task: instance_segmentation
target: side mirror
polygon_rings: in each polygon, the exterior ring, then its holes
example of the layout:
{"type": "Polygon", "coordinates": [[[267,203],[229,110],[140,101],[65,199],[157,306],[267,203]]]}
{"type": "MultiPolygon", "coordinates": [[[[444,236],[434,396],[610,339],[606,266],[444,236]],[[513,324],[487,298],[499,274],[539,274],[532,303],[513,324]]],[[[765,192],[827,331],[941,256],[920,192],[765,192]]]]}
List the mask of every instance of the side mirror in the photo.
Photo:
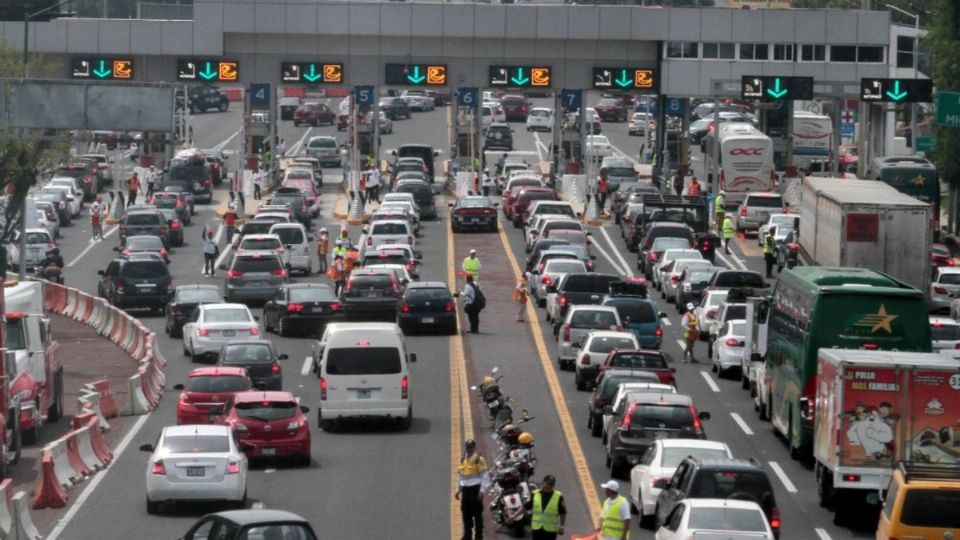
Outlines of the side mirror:
{"type": "Polygon", "coordinates": [[[153,444],[151,444],[147,443],[147,444],[140,445],[139,450],[143,452],[148,452],[152,453],[155,449],[153,444]]]}
{"type": "Polygon", "coordinates": [[[260,321],[260,317],[258,316],[254,316],[254,320],[259,322],[260,321]]]}
{"type": "Polygon", "coordinates": [[[279,360],[287,360],[289,359],[289,355],[287,354],[282,354],[278,355],[278,357],[279,360]]]}
{"type": "Polygon", "coordinates": [[[590,255],[590,260],[596,260],[597,258],[597,256],[595,255],[590,255]]]}
{"type": "Polygon", "coordinates": [[[413,363],[417,362],[417,357],[416,353],[410,353],[409,356],[409,362],[413,363]]]}
{"type": "Polygon", "coordinates": [[[653,487],[661,490],[669,488],[670,484],[669,480],[665,478],[659,478],[653,483],[653,487]]]}
{"type": "Polygon", "coordinates": [[[180,390],[181,391],[185,389],[185,388],[184,384],[180,383],[176,384],[172,387],[176,390],[180,390]]]}
{"type": "Polygon", "coordinates": [[[452,203],[448,203],[447,207],[452,208],[454,207],[454,204],[452,203]]]}
{"type": "Polygon", "coordinates": [[[557,291],[556,286],[552,285],[548,285],[546,288],[547,292],[550,293],[557,293],[557,291]]]}
{"type": "Polygon", "coordinates": [[[433,156],[435,157],[439,157],[441,154],[441,150],[434,150],[433,152],[433,156]]]}
{"type": "Polygon", "coordinates": [[[667,318],[668,316],[666,312],[661,312],[658,314],[659,318],[667,318]]]}
{"type": "Polygon", "coordinates": [[[584,235],[590,237],[593,236],[592,232],[587,231],[584,235]]]}
{"type": "Polygon", "coordinates": [[[301,413],[306,414],[310,412],[310,408],[307,406],[300,406],[300,409],[301,413]]]}
{"type": "Polygon", "coordinates": [[[702,412],[699,412],[698,417],[700,420],[709,420],[711,416],[709,412],[704,411],[700,411],[702,412]]]}

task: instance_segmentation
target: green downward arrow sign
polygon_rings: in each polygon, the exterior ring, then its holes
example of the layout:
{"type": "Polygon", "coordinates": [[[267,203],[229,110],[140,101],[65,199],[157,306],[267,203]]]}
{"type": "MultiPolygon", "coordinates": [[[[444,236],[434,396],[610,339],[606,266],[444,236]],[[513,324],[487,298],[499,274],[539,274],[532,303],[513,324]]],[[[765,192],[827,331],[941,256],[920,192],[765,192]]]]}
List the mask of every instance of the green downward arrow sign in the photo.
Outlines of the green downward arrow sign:
{"type": "Polygon", "coordinates": [[[523,86],[530,82],[530,78],[524,76],[524,69],[521,67],[519,67],[515,76],[511,78],[511,82],[518,86],[523,86]]]}
{"type": "Polygon", "coordinates": [[[98,69],[94,69],[93,72],[94,75],[99,78],[106,78],[111,75],[112,69],[106,67],[106,60],[100,60],[98,69]]]}
{"type": "Polygon", "coordinates": [[[614,81],[616,84],[622,88],[625,88],[632,85],[633,79],[628,76],[628,69],[622,69],[621,72],[620,77],[614,81]]]}
{"type": "Polygon", "coordinates": [[[414,84],[421,84],[426,78],[426,76],[420,74],[419,66],[415,65],[413,69],[412,73],[408,74],[407,77],[408,81],[414,84]]]}
{"type": "Polygon", "coordinates": [[[908,91],[901,91],[900,86],[900,81],[895,79],[894,84],[894,88],[892,92],[888,90],[885,93],[891,100],[896,101],[900,101],[904,99],[908,95],[908,91]]]}
{"type": "Polygon", "coordinates": [[[303,75],[303,79],[309,82],[315,82],[323,75],[316,73],[316,64],[310,64],[309,71],[303,75]]]}
{"type": "Polygon", "coordinates": [[[205,62],[205,69],[198,73],[200,77],[206,80],[211,80],[217,76],[217,71],[212,69],[212,62],[205,62]]]}
{"type": "Polygon", "coordinates": [[[767,93],[772,97],[776,99],[782,98],[784,96],[788,93],[788,89],[784,88],[781,88],[781,78],[777,77],[774,81],[774,88],[768,88],[767,93]]]}

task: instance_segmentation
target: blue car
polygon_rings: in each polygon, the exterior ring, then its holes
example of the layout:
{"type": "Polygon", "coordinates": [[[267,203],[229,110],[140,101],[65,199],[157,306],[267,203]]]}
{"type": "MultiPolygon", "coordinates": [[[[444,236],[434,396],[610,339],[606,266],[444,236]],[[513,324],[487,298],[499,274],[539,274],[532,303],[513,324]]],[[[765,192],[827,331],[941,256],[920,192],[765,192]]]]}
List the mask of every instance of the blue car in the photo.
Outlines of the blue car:
{"type": "Polygon", "coordinates": [[[621,283],[611,287],[611,292],[603,298],[600,305],[611,306],[616,308],[625,330],[631,331],[639,341],[641,349],[660,349],[663,335],[660,319],[666,317],[665,313],[657,311],[657,307],[653,300],[647,298],[645,285],[637,283],[621,283]]]}

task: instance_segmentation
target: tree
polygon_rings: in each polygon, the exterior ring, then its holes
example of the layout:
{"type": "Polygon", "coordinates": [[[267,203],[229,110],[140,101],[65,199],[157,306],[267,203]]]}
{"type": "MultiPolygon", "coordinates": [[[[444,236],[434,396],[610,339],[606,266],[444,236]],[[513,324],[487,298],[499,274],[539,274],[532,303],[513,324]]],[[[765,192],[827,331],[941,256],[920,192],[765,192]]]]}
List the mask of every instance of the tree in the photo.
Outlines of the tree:
{"type": "MultiPolygon", "coordinates": [[[[935,0],[933,10],[937,13],[925,43],[932,54],[933,75],[934,85],[938,92],[947,91],[960,91],[960,41],[958,41],[957,22],[960,18],[960,9],[953,0],[935,0]]],[[[937,126],[935,147],[933,156],[940,176],[949,186],[951,195],[951,217],[956,216],[957,190],[960,186],[960,156],[956,153],[960,145],[960,128],[956,128],[937,126]]]]}

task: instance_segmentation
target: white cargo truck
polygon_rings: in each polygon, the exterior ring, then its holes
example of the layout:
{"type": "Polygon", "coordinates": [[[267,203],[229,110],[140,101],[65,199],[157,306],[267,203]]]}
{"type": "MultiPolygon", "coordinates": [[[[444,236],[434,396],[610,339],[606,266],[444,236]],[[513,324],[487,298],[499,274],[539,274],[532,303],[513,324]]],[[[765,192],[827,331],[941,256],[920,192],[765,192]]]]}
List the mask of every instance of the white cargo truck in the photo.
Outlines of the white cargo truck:
{"type": "Polygon", "coordinates": [[[885,273],[922,291],[928,291],[931,277],[931,258],[932,232],[929,225],[933,211],[930,205],[900,192],[883,182],[870,180],[853,180],[834,178],[806,178],[803,186],[799,237],[800,255],[804,264],[811,265],[864,268],[885,273]]]}

